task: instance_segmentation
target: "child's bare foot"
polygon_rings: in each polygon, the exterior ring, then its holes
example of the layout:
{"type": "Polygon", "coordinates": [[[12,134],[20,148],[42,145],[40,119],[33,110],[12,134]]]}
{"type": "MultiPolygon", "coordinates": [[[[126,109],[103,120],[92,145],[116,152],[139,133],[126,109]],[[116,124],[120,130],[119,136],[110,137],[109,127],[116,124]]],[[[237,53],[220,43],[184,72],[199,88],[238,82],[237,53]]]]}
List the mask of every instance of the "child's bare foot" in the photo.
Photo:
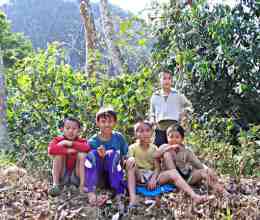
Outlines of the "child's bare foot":
{"type": "Polygon", "coordinates": [[[200,195],[196,194],[191,197],[196,204],[200,204],[208,201],[209,200],[208,196],[204,195],[200,195]]]}
{"type": "Polygon", "coordinates": [[[84,186],[79,186],[79,190],[80,194],[84,194],[85,193],[84,186]]]}
{"type": "Polygon", "coordinates": [[[91,206],[94,206],[101,207],[106,204],[106,203],[108,199],[108,195],[104,195],[96,196],[97,195],[93,192],[89,192],[91,193],[88,193],[88,201],[91,206]]]}
{"type": "Polygon", "coordinates": [[[98,196],[96,204],[99,208],[100,207],[104,206],[109,198],[108,195],[102,195],[98,196]]]}
{"type": "Polygon", "coordinates": [[[95,193],[93,192],[89,192],[88,195],[88,201],[91,206],[96,206],[97,202],[97,197],[95,193]]]}

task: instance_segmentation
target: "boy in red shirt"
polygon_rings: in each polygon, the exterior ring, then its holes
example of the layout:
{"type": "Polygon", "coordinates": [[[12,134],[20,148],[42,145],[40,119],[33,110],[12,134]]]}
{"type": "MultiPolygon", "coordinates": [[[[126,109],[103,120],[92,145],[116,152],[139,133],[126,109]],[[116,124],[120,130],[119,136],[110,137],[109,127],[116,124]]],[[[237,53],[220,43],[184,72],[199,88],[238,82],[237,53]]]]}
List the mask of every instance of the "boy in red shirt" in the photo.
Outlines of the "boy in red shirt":
{"type": "Polygon", "coordinates": [[[80,187],[80,191],[83,191],[84,181],[84,163],[86,155],[90,150],[90,147],[85,139],[79,138],[79,135],[81,126],[79,121],[75,118],[69,117],[64,120],[63,135],[55,137],[49,144],[48,149],[48,154],[52,156],[53,160],[52,177],[53,175],[53,187],[49,190],[50,195],[54,196],[58,196],[61,191],[61,185],[72,183],[73,184],[80,187]]]}

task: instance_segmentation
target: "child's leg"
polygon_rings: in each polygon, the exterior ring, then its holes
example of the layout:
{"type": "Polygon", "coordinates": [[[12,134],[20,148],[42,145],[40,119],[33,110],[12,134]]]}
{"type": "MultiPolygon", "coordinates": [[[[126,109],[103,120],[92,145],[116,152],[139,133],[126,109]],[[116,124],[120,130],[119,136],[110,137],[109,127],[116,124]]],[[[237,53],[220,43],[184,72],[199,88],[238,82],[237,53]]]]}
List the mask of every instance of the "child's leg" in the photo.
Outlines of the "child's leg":
{"type": "Polygon", "coordinates": [[[52,173],[53,179],[53,185],[57,185],[56,186],[60,184],[60,180],[64,173],[65,167],[65,156],[57,155],[59,156],[54,156],[53,163],[52,173]]]}
{"type": "Polygon", "coordinates": [[[196,194],[192,189],[180,175],[176,169],[172,169],[172,170],[163,171],[163,172],[159,174],[158,180],[160,184],[170,183],[168,182],[173,183],[178,187],[184,191],[189,195],[190,195],[193,200],[197,203],[199,203],[203,202],[207,200],[207,197],[196,194]]]}
{"type": "Polygon", "coordinates": [[[85,171],[84,178],[85,176],[84,185],[85,186],[84,189],[87,193],[88,191],[88,196],[89,202],[93,205],[95,205],[97,200],[95,192],[98,181],[98,173],[103,171],[103,166],[101,166],[101,159],[98,155],[97,151],[95,150],[94,150],[87,154],[87,155],[85,159],[84,166],[84,173],[85,171]]]}
{"type": "Polygon", "coordinates": [[[126,165],[128,181],[129,200],[129,205],[133,205],[136,204],[136,177],[137,169],[135,164],[132,163],[136,163],[135,162],[133,158],[130,158],[127,162],[126,165]],[[130,160],[131,159],[131,162],[130,160]]]}
{"type": "Polygon", "coordinates": [[[191,184],[195,184],[200,182],[203,180],[205,180],[210,187],[215,191],[220,192],[218,193],[223,193],[225,190],[223,184],[221,184],[218,180],[218,178],[215,172],[211,169],[207,169],[209,168],[205,169],[193,170],[191,176],[192,174],[192,177],[190,183],[191,184]]]}
{"type": "Polygon", "coordinates": [[[108,173],[109,177],[109,181],[111,188],[113,188],[115,191],[117,195],[122,194],[124,193],[124,189],[123,176],[124,175],[123,170],[120,163],[120,155],[118,152],[114,151],[110,151],[105,157],[105,168],[108,173]]]}
{"type": "Polygon", "coordinates": [[[78,153],[77,155],[76,170],[76,174],[80,179],[80,191],[83,192],[84,192],[84,188],[85,174],[84,165],[85,163],[85,159],[87,155],[87,153],[78,153]]]}

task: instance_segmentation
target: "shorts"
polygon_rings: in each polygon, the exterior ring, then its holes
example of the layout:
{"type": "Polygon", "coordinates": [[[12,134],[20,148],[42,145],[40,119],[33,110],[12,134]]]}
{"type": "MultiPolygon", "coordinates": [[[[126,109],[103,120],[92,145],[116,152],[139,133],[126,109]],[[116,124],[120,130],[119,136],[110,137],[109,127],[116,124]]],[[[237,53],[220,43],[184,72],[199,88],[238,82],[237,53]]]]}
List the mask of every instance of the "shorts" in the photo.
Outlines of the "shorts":
{"type": "Polygon", "coordinates": [[[138,182],[141,184],[147,184],[150,180],[152,176],[154,173],[154,172],[150,170],[145,170],[141,169],[140,170],[139,169],[137,174],[138,178],[138,182]]]}
{"type": "Polygon", "coordinates": [[[76,175],[76,171],[74,168],[71,173],[66,169],[65,169],[64,173],[61,179],[61,185],[67,185],[67,186],[72,184],[73,185],[77,187],[79,187],[80,183],[80,178],[76,175]]]}
{"type": "Polygon", "coordinates": [[[178,167],[176,168],[178,172],[187,183],[189,183],[191,181],[192,177],[192,171],[190,168],[187,173],[183,173],[178,167]]]}

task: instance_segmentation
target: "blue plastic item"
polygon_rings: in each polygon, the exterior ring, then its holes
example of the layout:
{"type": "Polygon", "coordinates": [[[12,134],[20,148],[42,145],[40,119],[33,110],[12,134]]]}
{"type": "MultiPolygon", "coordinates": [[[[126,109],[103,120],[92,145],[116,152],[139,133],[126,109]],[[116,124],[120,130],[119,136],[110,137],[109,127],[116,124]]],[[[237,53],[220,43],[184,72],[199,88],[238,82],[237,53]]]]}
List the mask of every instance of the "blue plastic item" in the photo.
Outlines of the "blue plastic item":
{"type": "Polygon", "coordinates": [[[165,185],[161,185],[157,187],[153,190],[150,190],[145,187],[147,186],[142,185],[138,185],[136,188],[136,193],[138,194],[142,194],[143,196],[147,196],[152,197],[159,196],[161,194],[170,192],[175,191],[176,191],[176,186],[172,184],[163,184],[165,185]]]}

